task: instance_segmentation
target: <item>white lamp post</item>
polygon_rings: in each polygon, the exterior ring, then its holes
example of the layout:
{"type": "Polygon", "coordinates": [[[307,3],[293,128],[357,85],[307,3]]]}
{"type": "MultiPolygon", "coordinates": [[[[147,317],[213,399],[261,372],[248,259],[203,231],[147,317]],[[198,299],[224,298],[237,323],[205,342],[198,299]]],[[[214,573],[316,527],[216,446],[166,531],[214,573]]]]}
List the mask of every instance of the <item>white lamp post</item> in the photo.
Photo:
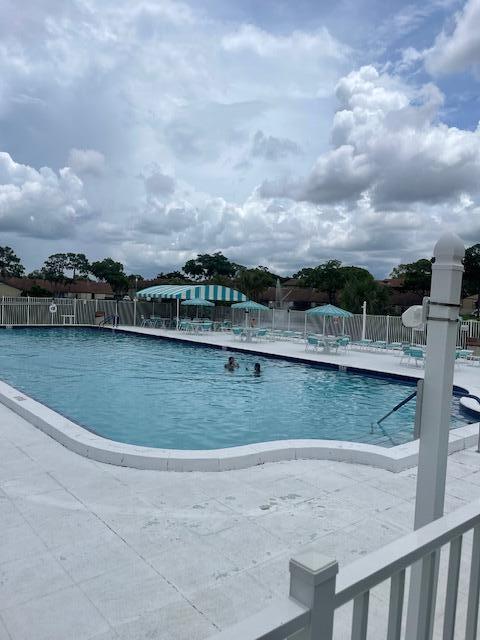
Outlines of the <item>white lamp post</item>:
{"type": "MultiPolygon", "coordinates": [[[[443,516],[448,450],[449,432],[457,331],[460,304],[462,276],[464,270],[462,262],[465,252],[464,246],[459,237],[450,232],[441,236],[434,249],[434,262],[432,266],[431,293],[427,317],[427,341],[421,415],[418,470],[414,527],[417,529],[443,516]]],[[[412,640],[426,640],[432,637],[438,567],[438,554],[434,554],[412,567],[411,585],[408,610],[406,637],[412,640]]]]}

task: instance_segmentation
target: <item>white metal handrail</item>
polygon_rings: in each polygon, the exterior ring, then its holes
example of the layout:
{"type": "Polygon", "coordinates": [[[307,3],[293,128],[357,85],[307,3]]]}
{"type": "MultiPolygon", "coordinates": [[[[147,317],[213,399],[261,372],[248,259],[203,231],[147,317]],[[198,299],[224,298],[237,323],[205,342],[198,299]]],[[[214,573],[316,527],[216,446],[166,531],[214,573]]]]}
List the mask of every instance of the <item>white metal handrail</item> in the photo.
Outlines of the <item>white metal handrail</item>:
{"type": "MultiPolygon", "coordinates": [[[[406,571],[419,562],[432,562],[442,547],[449,544],[450,548],[443,620],[443,640],[453,640],[455,634],[457,602],[463,535],[473,529],[473,542],[471,556],[465,634],[465,640],[474,640],[477,636],[479,596],[480,592],[480,501],[477,500],[417,530],[350,564],[337,575],[338,567],[337,563],[312,552],[293,558],[290,563],[290,597],[279,601],[267,609],[237,624],[214,636],[218,640],[284,640],[303,629],[302,640],[331,640],[335,610],[353,600],[352,631],[351,640],[363,640],[367,639],[369,596],[371,589],[387,580],[391,580],[387,640],[400,640],[401,635],[406,571]]],[[[435,606],[436,596],[425,592],[424,597],[424,606],[435,606]]]]}

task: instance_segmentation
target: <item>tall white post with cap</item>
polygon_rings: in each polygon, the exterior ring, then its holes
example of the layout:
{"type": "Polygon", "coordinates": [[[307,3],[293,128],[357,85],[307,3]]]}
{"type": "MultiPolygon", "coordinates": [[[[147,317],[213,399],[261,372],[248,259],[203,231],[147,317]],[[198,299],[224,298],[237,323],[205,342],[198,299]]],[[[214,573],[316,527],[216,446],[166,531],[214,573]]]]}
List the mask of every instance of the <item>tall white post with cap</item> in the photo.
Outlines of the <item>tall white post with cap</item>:
{"type": "MultiPolygon", "coordinates": [[[[420,428],[419,454],[414,527],[417,529],[443,516],[448,450],[449,432],[457,331],[460,304],[463,267],[462,260],[466,251],[462,242],[454,233],[445,233],[438,241],[434,249],[434,261],[432,268],[431,293],[427,318],[427,341],[420,428]]],[[[412,568],[412,572],[408,611],[406,637],[412,640],[427,640],[432,637],[438,569],[438,555],[434,554],[412,568]]]]}
{"type": "Polygon", "coordinates": [[[361,339],[365,341],[366,331],[366,317],[367,303],[365,300],[362,305],[362,330],[361,339]]]}

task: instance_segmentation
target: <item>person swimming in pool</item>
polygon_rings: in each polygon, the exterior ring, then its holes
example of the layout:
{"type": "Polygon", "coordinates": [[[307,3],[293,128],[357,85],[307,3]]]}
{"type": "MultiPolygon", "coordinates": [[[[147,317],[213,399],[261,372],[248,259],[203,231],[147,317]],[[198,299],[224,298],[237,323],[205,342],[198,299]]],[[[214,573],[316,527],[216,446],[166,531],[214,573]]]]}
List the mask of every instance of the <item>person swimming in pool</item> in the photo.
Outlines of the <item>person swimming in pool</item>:
{"type": "Polygon", "coordinates": [[[261,374],[261,368],[260,363],[256,362],[254,366],[254,376],[260,376],[261,374]]]}
{"type": "Polygon", "coordinates": [[[225,369],[229,371],[233,371],[240,366],[239,365],[233,356],[231,356],[228,358],[228,362],[224,365],[225,369]]]}

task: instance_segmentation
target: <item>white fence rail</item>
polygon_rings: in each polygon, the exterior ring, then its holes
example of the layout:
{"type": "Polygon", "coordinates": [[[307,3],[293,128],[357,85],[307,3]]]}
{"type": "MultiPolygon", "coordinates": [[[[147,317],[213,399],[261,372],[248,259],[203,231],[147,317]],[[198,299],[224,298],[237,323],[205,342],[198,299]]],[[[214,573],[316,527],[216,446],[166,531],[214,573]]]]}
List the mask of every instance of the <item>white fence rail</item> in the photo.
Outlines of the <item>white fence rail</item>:
{"type": "Polygon", "coordinates": [[[439,583],[446,585],[442,592],[437,588],[436,578],[427,584],[421,594],[420,608],[431,621],[436,637],[451,640],[457,637],[472,640],[477,638],[480,579],[480,502],[476,501],[354,562],[338,572],[338,564],[314,552],[303,553],[290,561],[290,597],[280,600],[262,612],[212,637],[218,640],[332,640],[334,633],[335,611],[347,604],[352,604],[351,631],[348,635],[342,630],[339,637],[364,640],[368,637],[370,592],[376,587],[389,580],[390,588],[388,605],[382,608],[385,619],[385,634],[372,636],[394,640],[431,637],[430,631],[419,633],[404,613],[406,608],[405,587],[407,574],[416,563],[437,563],[443,550],[449,552],[441,572],[439,583]],[[462,599],[466,596],[466,608],[458,607],[459,593],[462,599]],[[474,537],[463,544],[467,533],[472,531],[474,537]],[[460,592],[459,584],[463,576],[467,582],[460,592]],[[469,549],[470,553],[462,553],[462,546],[469,549]],[[405,629],[405,616],[409,620],[405,629]]]}
{"type": "MultiPolygon", "coordinates": [[[[0,304],[0,325],[32,325],[95,324],[96,313],[106,316],[117,315],[121,325],[140,325],[143,317],[157,316],[170,319],[173,327],[176,313],[176,306],[170,302],[163,302],[98,300],[33,298],[11,298],[3,297],[0,304]],[[57,307],[56,313],[52,313],[48,310],[53,301],[57,307]]],[[[230,320],[234,324],[242,325],[252,317],[256,319],[257,325],[275,329],[312,333],[323,332],[334,335],[348,334],[352,340],[359,340],[362,336],[362,314],[356,314],[344,320],[335,318],[322,319],[317,316],[308,316],[302,311],[272,309],[267,311],[254,312],[246,316],[242,310],[233,310],[227,306],[216,306],[215,308],[201,309],[200,313],[215,320],[230,320]]],[[[365,337],[374,341],[399,342],[426,344],[426,331],[411,330],[403,326],[399,316],[367,315],[365,337]]],[[[457,345],[465,347],[468,338],[480,339],[480,322],[474,319],[459,323],[457,345]]],[[[190,317],[198,312],[191,307],[181,307],[181,317],[190,317]]]]}

